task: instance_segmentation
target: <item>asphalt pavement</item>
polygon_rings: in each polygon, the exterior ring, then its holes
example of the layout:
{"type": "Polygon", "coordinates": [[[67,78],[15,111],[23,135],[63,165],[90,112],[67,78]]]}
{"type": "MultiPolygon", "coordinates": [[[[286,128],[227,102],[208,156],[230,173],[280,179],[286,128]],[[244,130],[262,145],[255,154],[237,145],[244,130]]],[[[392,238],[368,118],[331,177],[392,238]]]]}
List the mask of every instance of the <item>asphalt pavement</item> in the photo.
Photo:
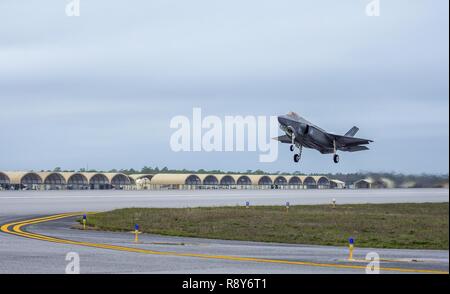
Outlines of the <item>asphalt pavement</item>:
{"type": "MultiPolygon", "coordinates": [[[[413,273],[420,273],[424,271],[441,272],[449,272],[449,250],[366,249],[356,247],[354,256],[357,261],[348,262],[348,247],[297,245],[203,239],[162,236],[147,234],[140,235],[140,244],[133,243],[134,235],[130,232],[111,232],[85,231],[74,228],[76,219],[72,217],[25,226],[24,230],[34,234],[69,240],[76,240],[77,244],[64,244],[0,233],[0,273],[49,273],[64,274],[67,265],[66,256],[69,252],[76,252],[80,257],[80,265],[81,273],[162,273],[177,274],[213,273],[238,274],[251,273],[255,274],[340,273],[364,273],[369,262],[365,260],[367,253],[376,253],[381,259],[381,273],[400,273],[404,270],[413,273]],[[111,248],[96,248],[82,244],[108,244],[111,248]]],[[[253,205],[282,205],[289,200],[292,205],[330,203],[333,197],[339,203],[441,202],[448,202],[449,194],[448,189],[418,189],[400,190],[360,190],[270,191],[223,191],[219,190],[201,191],[95,191],[17,192],[0,192],[0,224],[60,213],[79,211],[100,211],[123,207],[169,207],[242,205],[248,200],[253,205]]]]}

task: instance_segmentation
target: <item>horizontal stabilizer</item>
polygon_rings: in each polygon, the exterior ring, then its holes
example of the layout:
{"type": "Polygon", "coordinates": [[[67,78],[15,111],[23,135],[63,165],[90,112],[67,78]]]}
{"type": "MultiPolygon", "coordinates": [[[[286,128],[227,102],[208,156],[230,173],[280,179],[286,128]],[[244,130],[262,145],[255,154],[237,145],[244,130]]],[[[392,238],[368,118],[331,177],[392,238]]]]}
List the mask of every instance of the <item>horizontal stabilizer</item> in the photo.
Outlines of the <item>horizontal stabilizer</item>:
{"type": "Polygon", "coordinates": [[[340,150],[349,152],[353,152],[360,151],[369,150],[369,148],[365,146],[348,146],[350,147],[346,147],[340,148],[340,150]]]}
{"type": "Polygon", "coordinates": [[[345,136],[354,137],[359,130],[359,128],[355,126],[351,128],[345,135],[345,136]]]}

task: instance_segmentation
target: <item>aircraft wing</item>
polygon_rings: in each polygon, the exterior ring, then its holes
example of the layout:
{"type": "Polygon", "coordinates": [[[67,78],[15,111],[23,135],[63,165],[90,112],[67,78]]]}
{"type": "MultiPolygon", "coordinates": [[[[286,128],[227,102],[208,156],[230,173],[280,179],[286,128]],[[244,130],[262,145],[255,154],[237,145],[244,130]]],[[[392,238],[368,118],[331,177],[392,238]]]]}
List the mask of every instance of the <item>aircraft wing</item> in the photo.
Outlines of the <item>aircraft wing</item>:
{"type": "Polygon", "coordinates": [[[273,138],[273,139],[281,142],[282,143],[287,143],[291,144],[292,143],[292,139],[288,136],[286,135],[282,135],[284,136],[281,136],[273,138]]]}
{"type": "Polygon", "coordinates": [[[361,145],[366,145],[374,141],[366,139],[352,137],[348,136],[345,136],[330,134],[336,142],[338,146],[341,149],[347,151],[357,151],[366,150],[369,148],[362,146],[358,146],[361,145]],[[350,148],[352,147],[365,147],[363,148],[350,148]]]}

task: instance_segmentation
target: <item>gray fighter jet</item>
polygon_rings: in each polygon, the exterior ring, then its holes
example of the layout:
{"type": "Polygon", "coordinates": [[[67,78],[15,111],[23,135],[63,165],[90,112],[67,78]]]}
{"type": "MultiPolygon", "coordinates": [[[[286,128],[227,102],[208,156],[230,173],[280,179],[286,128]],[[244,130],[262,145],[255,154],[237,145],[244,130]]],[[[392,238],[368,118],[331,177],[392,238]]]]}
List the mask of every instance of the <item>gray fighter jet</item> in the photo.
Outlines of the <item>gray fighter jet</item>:
{"type": "Polygon", "coordinates": [[[311,123],[294,112],[291,112],[286,115],[280,116],[278,118],[281,129],[287,134],[273,139],[286,143],[291,144],[290,149],[293,152],[297,147],[300,151],[294,155],[294,162],[300,162],[303,147],[315,149],[324,154],[334,154],[333,159],[335,163],[339,163],[339,156],[336,151],[346,151],[351,152],[367,150],[370,148],[362,145],[366,145],[373,141],[367,139],[355,138],[354,136],[360,129],[356,127],[351,128],[345,135],[336,135],[328,132],[311,123]]]}

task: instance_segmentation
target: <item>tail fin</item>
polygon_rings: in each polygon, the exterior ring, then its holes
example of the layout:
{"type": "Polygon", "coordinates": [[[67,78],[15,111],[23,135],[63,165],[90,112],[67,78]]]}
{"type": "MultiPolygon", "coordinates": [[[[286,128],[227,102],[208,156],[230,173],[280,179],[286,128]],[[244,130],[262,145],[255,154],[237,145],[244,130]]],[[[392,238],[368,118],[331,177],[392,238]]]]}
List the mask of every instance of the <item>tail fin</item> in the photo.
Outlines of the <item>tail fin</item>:
{"type": "Polygon", "coordinates": [[[359,128],[355,126],[351,128],[345,135],[345,136],[354,137],[359,130],[359,128]]]}

